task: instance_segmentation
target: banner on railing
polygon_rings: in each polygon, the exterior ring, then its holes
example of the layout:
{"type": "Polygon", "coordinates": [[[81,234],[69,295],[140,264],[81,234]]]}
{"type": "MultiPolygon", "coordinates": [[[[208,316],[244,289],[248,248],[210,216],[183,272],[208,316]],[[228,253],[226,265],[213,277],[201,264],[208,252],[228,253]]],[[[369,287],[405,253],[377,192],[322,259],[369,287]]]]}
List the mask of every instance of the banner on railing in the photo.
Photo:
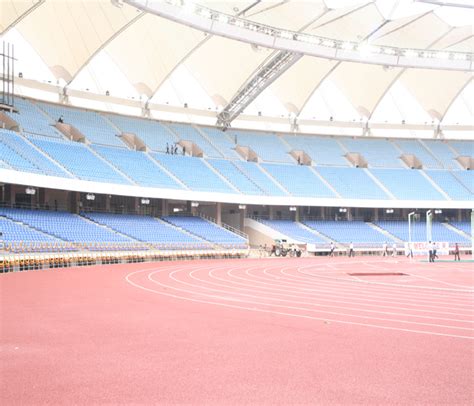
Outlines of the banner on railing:
{"type": "MultiPolygon", "coordinates": [[[[411,242],[411,250],[414,256],[418,256],[423,255],[428,256],[429,251],[432,250],[432,243],[424,242],[411,242]]],[[[449,242],[436,242],[436,255],[449,255],[450,245],[449,247],[449,242]]],[[[408,242],[405,242],[405,249],[406,255],[409,255],[410,250],[408,242]]]]}

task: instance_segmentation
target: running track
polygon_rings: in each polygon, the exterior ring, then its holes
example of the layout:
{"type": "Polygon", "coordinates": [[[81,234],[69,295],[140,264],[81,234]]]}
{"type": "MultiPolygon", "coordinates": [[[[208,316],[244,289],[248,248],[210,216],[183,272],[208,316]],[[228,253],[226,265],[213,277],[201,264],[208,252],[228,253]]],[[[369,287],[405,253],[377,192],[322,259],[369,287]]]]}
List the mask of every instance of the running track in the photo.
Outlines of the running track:
{"type": "Polygon", "coordinates": [[[121,265],[8,274],[0,275],[1,311],[1,378],[0,403],[5,404],[219,404],[381,404],[466,405],[474,403],[474,346],[473,263],[422,263],[388,259],[358,257],[352,260],[339,258],[173,262],[121,265]],[[406,275],[352,276],[348,273],[402,273],[406,275]]]}

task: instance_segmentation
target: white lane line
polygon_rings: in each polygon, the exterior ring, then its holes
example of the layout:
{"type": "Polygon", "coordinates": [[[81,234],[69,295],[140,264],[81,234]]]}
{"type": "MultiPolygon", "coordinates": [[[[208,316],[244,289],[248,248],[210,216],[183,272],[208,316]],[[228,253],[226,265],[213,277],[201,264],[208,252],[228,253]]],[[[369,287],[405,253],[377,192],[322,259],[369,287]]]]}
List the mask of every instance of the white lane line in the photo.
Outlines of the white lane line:
{"type": "MultiPolygon", "coordinates": [[[[406,268],[410,266],[416,268],[424,263],[415,263],[403,261],[396,260],[392,262],[385,262],[380,260],[376,260],[372,261],[365,260],[365,261],[354,262],[348,261],[340,262],[332,264],[328,264],[331,268],[338,272],[340,272],[344,274],[353,269],[343,270],[337,265],[362,265],[373,268],[375,264],[382,264],[387,265],[388,263],[393,264],[402,265],[406,268]]],[[[457,291],[470,293],[474,293],[474,289],[472,287],[463,285],[452,285],[464,288],[460,290],[458,289],[449,289],[437,287],[421,286],[415,285],[414,288],[427,289],[441,290],[446,291],[457,291]]],[[[395,271],[391,268],[383,267],[388,271],[395,271]]],[[[342,279],[345,281],[350,281],[350,279],[344,278],[336,278],[338,279],[342,279]]],[[[432,271],[436,271],[439,267],[430,269],[432,271]]],[[[436,280],[432,280],[436,282],[442,283],[442,281],[436,280]]],[[[452,270],[452,266],[449,266],[448,270],[452,270]]],[[[388,284],[391,286],[398,286],[395,284],[388,284]]],[[[463,268],[456,268],[456,272],[461,269],[463,268]]],[[[417,275],[419,274],[411,272],[412,275],[417,275]]],[[[309,266],[304,266],[300,268],[306,268],[309,266]]],[[[438,265],[446,265],[441,263],[438,265]]],[[[310,268],[314,265],[309,265],[310,268]]],[[[327,264],[323,264],[324,267],[327,264]]],[[[395,270],[399,272],[399,269],[395,270]]],[[[381,284],[385,284],[382,281],[381,284]]]]}
{"type": "MultiPolygon", "coordinates": [[[[353,281],[347,284],[337,278],[332,278],[329,282],[325,279],[312,274],[308,277],[302,276],[306,273],[300,272],[297,268],[296,273],[281,272],[281,273],[294,279],[305,283],[309,286],[316,286],[329,289],[336,289],[340,292],[356,292],[362,295],[379,296],[383,297],[384,299],[391,298],[410,301],[416,300],[418,302],[425,301],[430,304],[434,301],[455,306],[463,305],[466,301],[470,299],[472,295],[463,293],[459,297],[459,293],[455,296],[449,295],[437,294],[437,292],[416,292],[413,290],[405,291],[399,288],[395,291],[392,287],[388,290],[377,284],[372,285],[371,289],[367,289],[364,283],[358,284],[353,281]]],[[[266,275],[272,275],[267,272],[266,275]]]]}
{"type": "MultiPolygon", "coordinates": [[[[349,287],[343,287],[333,284],[329,287],[312,284],[311,288],[297,286],[296,289],[306,292],[311,292],[327,294],[331,294],[334,292],[356,299],[365,301],[369,301],[377,303],[383,303],[398,304],[422,307],[446,309],[457,311],[471,310],[473,305],[465,304],[466,300],[461,303],[457,303],[441,301],[436,298],[421,298],[423,299],[409,298],[409,299],[392,294],[386,294],[382,292],[381,294],[376,294],[372,291],[368,292],[364,292],[357,289],[352,289],[349,287]]],[[[246,270],[246,274],[255,279],[268,281],[270,279],[259,277],[246,270]]],[[[267,275],[275,278],[274,274],[269,274],[266,267],[263,272],[267,275]]],[[[281,273],[292,277],[292,275],[281,270],[281,273]]],[[[271,284],[268,282],[259,282],[262,283],[271,284]]]]}
{"type": "MultiPolygon", "coordinates": [[[[405,289],[410,286],[405,284],[401,285],[398,284],[363,280],[362,283],[353,279],[343,278],[334,276],[334,273],[340,273],[344,275],[349,271],[353,271],[353,269],[343,271],[334,264],[332,266],[336,272],[331,274],[326,272],[321,272],[320,268],[313,264],[309,265],[298,266],[294,268],[299,269],[302,275],[306,275],[313,278],[316,277],[330,281],[335,281],[343,283],[346,285],[350,286],[354,283],[358,283],[360,285],[364,284],[366,289],[376,289],[380,291],[375,285],[383,286],[385,291],[403,292],[412,295],[413,289],[419,289],[425,291],[421,294],[426,294],[428,295],[436,293],[438,295],[442,295],[446,297],[453,297],[453,295],[460,295],[473,294],[474,290],[470,289],[452,289],[440,287],[434,287],[415,285],[409,289],[405,289]],[[303,272],[303,270],[308,270],[308,269],[315,272],[303,272]],[[429,293],[425,292],[426,290],[433,291],[429,293]]],[[[418,275],[412,271],[412,275],[418,275]]],[[[418,296],[421,293],[417,293],[418,296]]],[[[398,273],[399,269],[396,270],[398,273]]]]}
{"type": "Polygon", "coordinates": [[[186,301],[214,305],[216,306],[263,313],[275,314],[297,318],[315,320],[326,322],[331,322],[340,324],[361,326],[393,331],[413,333],[425,335],[445,337],[456,338],[461,339],[474,340],[474,337],[451,334],[428,331],[407,329],[403,328],[386,326],[372,325],[372,324],[322,318],[306,315],[296,314],[264,309],[260,309],[237,305],[206,300],[196,299],[169,293],[145,287],[135,283],[130,279],[133,275],[148,271],[146,270],[138,270],[126,275],[125,280],[131,285],[139,289],[163,296],[170,297],[186,301]]]}
{"type": "MultiPolygon", "coordinates": [[[[234,272],[235,269],[231,269],[228,273],[232,280],[232,284],[235,284],[247,287],[249,286],[256,287],[255,284],[266,285],[258,288],[268,289],[272,291],[287,292],[291,288],[293,293],[298,294],[300,298],[302,295],[316,298],[322,301],[334,302],[350,304],[361,306],[405,310],[415,312],[432,313],[459,316],[472,316],[473,313],[446,312],[445,310],[450,308],[443,306],[436,306],[417,303],[409,305],[418,307],[420,309],[410,308],[406,308],[398,306],[388,306],[383,303],[407,305],[406,302],[391,301],[376,299],[368,299],[367,296],[352,295],[357,302],[353,302],[344,300],[336,300],[333,298],[340,298],[334,294],[341,293],[334,289],[330,292],[312,288],[311,289],[299,288],[297,293],[292,286],[287,284],[263,282],[260,280],[268,281],[274,279],[262,278],[250,273],[251,269],[245,270],[245,274],[249,275],[250,279],[235,275],[234,272]],[[423,307],[428,307],[438,309],[444,309],[441,311],[437,310],[421,309],[423,307]],[[251,283],[251,285],[234,281],[235,279],[251,283]],[[327,297],[328,298],[321,297],[321,294],[327,297]],[[363,302],[374,302],[372,303],[360,303],[363,302]]],[[[287,278],[276,279],[277,281],[286,280],[290,280],[287,278]]],[[[242,269],[237,270],[242,272],[242,269]]],[[[344,297],[348,296],[346,293],[344,297]]]]}
{"type": "MultiPolygon", "coordinates": [[[[169,278],[176,282],[191,288],[197,288],[214,292],[218,294],[210,294],[202,292],[198,292],[191,290],[178,288],[171,285],[167,285],[153,279],[153,275],[160,271],[156,271],[149,274],[148,279],[153,282],[171,289],[189,294],[199,295],[208,298],[216,298],[224,300],[228,297],[235,301],[239,300],[243,303],[249,303],[294,310],[316,313],[329,314],[333,316],[340,316],[360,319],[409,324],[413,325],[443,328],[450,330],[455,330],[474,331],[471,327],[464,327],[447,325],[431,323],[427,323],[397,319],[392,319],[362,315],[353,314],[314,309],[297,306],[281,305],[273,303],[264,303],[235,298],[235,295],[245,296],[254,299],[265,301],[270,300],[276,302],[294,303],[290,301],[282,299],[273,298],[266,296],[261,296],[246,294],[240,294],[227,290],[209,288],[200,286],[177,279],[174,275],[182,270],[176,270],[169,273],[169,278]]],[[[197,271],[192,271],[192,273],[197,271]]]]}
{"type": "Polygon", "coordinates": [[[437,283],[444,284],[450,286],[465,288],[467,288],[468,287],[464,285],[460,285],[447,282],[439,280],[437,280],[424,276],[420,275],[416,275],[416,277],[426,280],[433,281],[437,283]]]}
{"type": "MultiPolygon", "coordinates": [[[[404,289],[405,285],[396,285],[396,287],[385,287],[383,282],[371,284],[367,283],[359,283],[354,280],[349,280],[312,273],[304,272],[302,267],[284,269],[294,269],[298,275],[295,274],[294,277],[311,285],[321,286],[323,284],[329,287],[333,286],[342,289],[353,291],[354,286],[357,286],[357,292],[377,293],[389,296],[394,296],[398,298],[405,297],[412,299],[413,297],[420,298],[426,298],[429,300],[441,298],[448,300],[452,300],[456,301],[460,300],[465,301],[466,297],[474,297],[472,292],[440,292],[437,290],[416,292],[412,289],[404,289]]],[[[278,271],[276,268],[266,268],[269,269],[274,269],[278,271]]]]}
{"type": "MultiPolygon", "coordinates": [[[[400,285],[393,283],[389,283],[373,281],[369,281],[365,280],[361,281],[351,280],[320,275],[316,273],[312,273],[304,272],[300,270],[301,273],[309,276],[343,281],[350,282],[366,284],[372,284],[391,287],[410,288],[415,289],[437,291],[444,292],[465,293],[474,294],[474,289],[458,289],[438,287],[425,286],[413,285],[400,285]]],[[[303,269],[307,267],[301,267],[298,269],[303,269]]]]}
{"type": "MultiPolygon", "coordinates": [[[[356,310],[362,312],[400,316],[435,320],[452,321],[462,323],[474,323],[474,320],[456,319],[437,316],[436,317],[404,313],[390,312],[378,310],[365,309],[358,307],[343,306],[332,304],[325,304],[313,302],[304,302],[298,301],[282,300],[275,298],[275,300],[321,307],[345,309],[346,310],[356,310]]],[[[253,285],[240,283],[237,285],[245,287],[236,287],[235,284],[228,279],[221,278],[215,275],[216,271],[215,269],[208,272],[211,279],[229,283],[230,284],[225,284],[217,283],[194,276],[197,271],[192,271],[189,275],[191,278],[199,282],[205,283],[207,285],[222,287],[254,293],[267,293],[266,291],[262,291],[253,285]]],[[[266,288],[270,294],[291,298],[297,298],[302,299],[301,295],[298,295],[286,293],[278,293],[282,291],[288,292],[288,289],[266,288]]],[[[333,299],[323,299],[319,297],[314,297],[314,299],[321,301],[327,301],[333,303],[346,303],[364,306],[363,304],[357,303],[340,301],[336,295],[333,299]]],[[[423,310],[409,309],[405,309],[398,307],[392,307],[400,310],[417,311],[421,311],[423,310]]],[[[231,272],[236,268],[232,268],[227,270],[226,274],[231,278],[231,272]]],[[[369,306],[381,308],[386,306],[369,305],[369,306]]],[[[240,293],[235,293],[240,295],[249,296],[248,294],[240,293]]],[[[249,278],[248,282],[253,282],[249,278]]]]}

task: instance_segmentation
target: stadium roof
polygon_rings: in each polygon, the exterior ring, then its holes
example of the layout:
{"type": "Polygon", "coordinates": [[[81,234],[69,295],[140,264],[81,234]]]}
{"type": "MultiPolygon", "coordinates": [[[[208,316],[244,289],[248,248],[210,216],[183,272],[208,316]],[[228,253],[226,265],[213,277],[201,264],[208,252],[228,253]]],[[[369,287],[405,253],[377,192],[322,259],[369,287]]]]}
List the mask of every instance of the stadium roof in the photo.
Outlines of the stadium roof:
{"type": "MultiPolygon", "coordinates": [[[[119,0],[3,0],[0,4],[0,28],[3,40],[14,44],[18,70],[24,78],[90,92],[157,103],[209,110],[215,119],[218,113],[235,99],[245,84],[252,80],[281,50],[244,41],[204,32],[178,20],[160,17],[119,0]]],[[[379,122],[399,123],[404,120],[416,123],[437,122],[472,125],[474,92],[472,81],[472,59],[468,69],[438,69],[367,63],[301,54],[260,91],[253,95],[243,113],[249,114],[307,119],[349,121],[370,120],[379,122]]],[[[474,47],[473,24],[474,10],[468,1],[356,0],[271,1],[218,1],[196,0],[199,5],[274,28],[309,34],[351,43],[442,52],[447,56],[452,52],[468,53],[466,58],[471,58],[474,47]]],[[[176,0],[170,2],[184,10],[191,2],[176,0]]]]}

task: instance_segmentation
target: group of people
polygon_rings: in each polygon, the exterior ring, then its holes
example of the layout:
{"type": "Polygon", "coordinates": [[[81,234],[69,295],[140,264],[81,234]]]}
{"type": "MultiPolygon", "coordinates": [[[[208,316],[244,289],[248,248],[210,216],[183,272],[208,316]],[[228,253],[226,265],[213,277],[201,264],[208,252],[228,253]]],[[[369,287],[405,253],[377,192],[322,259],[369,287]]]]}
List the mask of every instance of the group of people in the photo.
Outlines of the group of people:
{"type": "MultiPolygon", "coordinates": [[[[382,256],[386,257],[390,256],[395,257],[397,256],[397,244],[395,243],[392,244],[392,250],[390,254],[389,249],[387,242],[384,241],[382,249],[382,256]]],[[[438,259],[436,242],[429,241],[429,262],[435,262],[435,259],[438,259]]],[[[460,252],[458,243],[455,243],[453,251],[455,261],[460,261],[460,252]]],[[[329,256],[334,258],[336,245],[331,240],[329,248],[329,256]]],[[[353,242],[350,242],[348,252],[348,257],[354,257],[355,255],[354,246],[353,242]]],[[[410,244],[405,250],[406,256],[413,258],[413,248],[410,244]]]]}
{"type": "MultiPolygon", "coordinates": [[[[166,143],[166,154],[177,155],[178,153],[178,144],[176,143],[170,145],[169,143],[166,143]]],[[[186,149],[183,145],[182,150],[182,155],[185,155],[186,153],[186,149]]]]}
{"type": "MultiPolygon", "coordinates": [[[[384,242],[383,244],[382,251],[383,251],[382,255],[383,257],[388,256],[390,255],[387,242],[384,242]]],[[[397,255],[397,244],[394,242],[392,245],[392,251],[391,256],[394,257],[397,255]]]]}

